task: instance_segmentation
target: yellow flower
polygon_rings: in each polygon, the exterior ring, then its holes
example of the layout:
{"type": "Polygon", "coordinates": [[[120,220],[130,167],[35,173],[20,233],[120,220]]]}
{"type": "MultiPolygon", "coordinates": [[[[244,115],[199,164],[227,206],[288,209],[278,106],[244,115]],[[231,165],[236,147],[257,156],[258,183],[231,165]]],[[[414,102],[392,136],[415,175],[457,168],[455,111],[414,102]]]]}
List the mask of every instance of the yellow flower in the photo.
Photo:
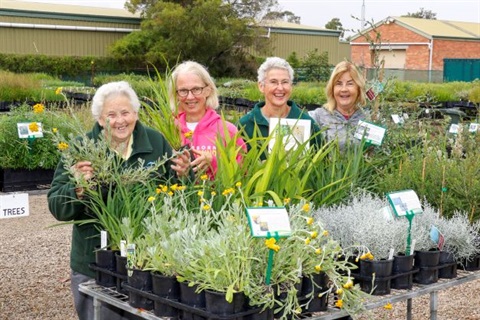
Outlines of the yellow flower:
{"type": "Polygon", "coordinates": [[[321,265],[316,265],[315,267],[315,271],[318,272],[320,272],[322,270],[321,265]]]}
{"type": "Polygon", "coordinates": [[[384,309],[389,310],[391,310],[393,306],[392,305],[389,301],[385,306],[384,304],[384,309]]]}
{"type": "Polygon", "coordinates": [[[265,244],[267,247],[268,248],[275,251],[276,252],[278,252],[280,248],[280,246],[276,244],[276,239],[274,238],[270,238],[265,240],[265,244]]]}
{"type": "Polygon", "coordinates": [[[310,235],[312,239],[314,239],[318,236],[318,232],[316,231],[312,231],[310,235]]]}
{"type": "Polygon", "coordinates": [[[63,88],[62,87],[58,87],[55,92],[56,95],[58,95],[62,94],[63,88]]]}
{"type": "Polygon", "coordinates": [[[166,186],[162,186],[162,192],[166,193],[168,191],[168,187],[166,186]]]}
{"type": "Polygon", "coordinates": [[[167,194],[170,196],[173,196],[174,193],[171,191],[170,190],[167,194]]]}
{"type": "Polygon", "coordinates": [[[284,204],[286,205],[290,203],[291,199],[289,198],[285,198],[283,201],[284,204]]]}
{"type": "Polygon", "coordinates": [[[173,191],[177,191],[178,189],[178,184],[175,184],[173,185],[169,188],[173,191]]]}
{"type": "Polygon", "coordinates": [[[58,129],[56,128],[52,128],[52,132],[54,133],[57,133],[58,131],[58,129]]]}
{"type": "Polygon", "coordinates": [[[238,188],[239,188],[243,185],[242,184],[240,181],[238,182],[234,185],[238,188]]]}
{"type": "Polygon", "coordinates": [[[161,193],[161,189],[160,188],[156,188],[155,191],[156,194],[160,194],[161,193]]]}
{"type": "Polygon", "coordinates": [[[339,295],[343,294],[343,289],[342,288],[338,288],[336,291],[336,294],[339,295]]]}
{"type": "Polygon", "coordinates": [[[154,196],[150,196],[148,199],[148,202],[152,202],[155,201],[156,198],[154,196]]]}
{"type": "Polygon", "coordinates": [[[39,131],[39,127],[37,123],[35,122],[33,122],[29,124],[29,130],[32,132],[37,132],[39,131]]]}
{"type": "Polygon", "coordinates": [[[208,175],[206,174],[204,174],[200,176],[200,178],[203,182],[204,181],[208,179],[208,175]]]}
{"type": "Polygon", "coordinates": [[[317,255],[322,253],[322,249],[318,248],[315,250],[315,252],[317,255]]]}
{"type": "Polygon", "coordinates": [[[213,190],[211,193],[212,196],[215,196],[216,194],[215,190],[214,192],[213,190]]]}
{"type": "Polygon", "coordinates": [[[306,245],[309,245],[311,241],[311,239],[310,238],[306,238],[304,241],[306,245]]]}
{"type": "Polygon", "coordinates": [[[38,103],[33,106],[33,112],[36,114],[42,113],[44,110],[44,105],[40,103],[38,103]]]}
{"type": "Polygon", "coordinates": [[[202,195],[203,197],[204,192],[200,190],[200,191],[197,192],[197,195],[201,197],[202,195]]]}
{"type": "Polygon", "coordinates": [[[353,287],[353,283],[352,280],[348,280],[343,286],[343,288],[348,289],[352,288],[353,287]]]}
{"type": "Polygon", "coordinates": [[[203,207],[203,210],[207,211],[210,210],[211,207],[207,204],[206,203],[203,207]]]}
{"type": "Polygon", "coordinates": [[[327,230],[324,230],[322,234],[322,235],[326,237],[326,236],[330,235],[329,234],[327,230]]]}
{"type": "Polygon", "coordinates": [[[226,196],[230,194],[232,194],[236,191],[232,188],[229,188],[225,189],[222,193],[222,195],[226,196]]]}
{"type": "Polygon", "coordinates": [[[335,304],[336,307],[341,308],[343,307],[343,300],[340,299],[336,301],[335,304]]]}
{"type": "Polygon", "coordinates": [[[314,221],[315,220],[311,217],[310,217],[308,218],[307,219],[307,225],[312,225],[314,221]]]}
{"type": "Polygon", "coordinates": [[[370,253],[372,252],[368,252],[366,253],[361,256],[360,257],[361,260],[373,260],[374,258],[374,256],[370,253]]]}
{"type": "Polygon", "coordinates": [[[184,133],[184,137],[187,139],[192,137],[193,135],[193,131],[189,131],[189,132],[184,133]]]}
{"type": "Polygon", "coordinates": [[[64,150],[68,149],[69,145],[65,142],[60,142],[57,147],[60,151],[64,151],[64,150]]]}
{"type": "Polygon", "coordinates": [[[186,188],[186,186],[182,185],[184,186],[179,186],[178,189],[180,191],[184,191],[186,188]]]}
{"type": "Polygon", "coordinates": [[[302,207],[302,211],[307,212],[311,211],[310,210],[310,205],[309,203],[305,203],[302,207]]]}

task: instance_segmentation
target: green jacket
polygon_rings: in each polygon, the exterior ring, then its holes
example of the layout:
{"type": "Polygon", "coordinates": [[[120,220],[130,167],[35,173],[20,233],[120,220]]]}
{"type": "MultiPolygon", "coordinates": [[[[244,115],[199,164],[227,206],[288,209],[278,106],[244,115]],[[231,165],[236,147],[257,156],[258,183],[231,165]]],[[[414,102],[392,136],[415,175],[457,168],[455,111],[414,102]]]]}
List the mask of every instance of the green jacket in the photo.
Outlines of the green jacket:
{"type": "MultiPolygon", "coordinates": [[[[58,221],[74,221],[88,219],[92,218],[87,213],[85,205],[76,199],[75,186],[70,180],[69,176],[64,172],[66,171],[61,160],[56,169],[50,190],[47,195],[49,210],[58,221]]],[[[88,267],[89,263],[95,262],[95,247],[100,245],[99,231],[94,224],[82,224],[84,225],[73,224],[70,265],[72,270],[94,278],[96,273],[88,267]]],[[[133,133],[132,155],[125,163],[126,166],[138,164],[138,158],[145,160],[145,166],[160,159],[165,155],[169,158],[172,154],[172,150],[162,134],[150,128],[143,126],[138,120],[133,133]]],[[[102,129],[97,122],[92,131],[87,134],[89,138],[98,139],[102,129]]],[[[160,173],[166,179],[175,176],[168,163],[166,168],[162,168],[160,173]]]]}
{"type": "MultiPolygon", "coordinates": [[[[267,119],[262,115],[261,109],[265,104],[265,102],[260,102],[255,105],[253,109],[247,113],[247,114],[240,118],[238,126],[239,130],[243,129],[246,136],[247,140],[252,138],[254,133],[255,127],[258,127],[257,134],[259,134],[263,137],[269,137],[269,123],[267,119]]],[[[311,121],[311,136],[315,135],[314,145],[320,146],[322,142],[321,136],[317,133],[321,130],[316,123],[308,114],[308,112],[301,109],[292,101],[288,101],[287,104],[291,107],[289,113],[286,118],[293,119],[306,119],[311,121]]],[[[252,146],[248,146],[249,150],[252,146]]]]}

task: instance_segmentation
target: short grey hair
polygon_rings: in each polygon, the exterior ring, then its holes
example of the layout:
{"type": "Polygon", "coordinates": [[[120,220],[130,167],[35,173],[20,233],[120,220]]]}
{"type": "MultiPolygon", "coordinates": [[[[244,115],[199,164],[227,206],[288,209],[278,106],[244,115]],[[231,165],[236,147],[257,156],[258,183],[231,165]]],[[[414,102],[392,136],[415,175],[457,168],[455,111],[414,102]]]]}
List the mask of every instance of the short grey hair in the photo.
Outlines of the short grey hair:
{"type": "Polygon", "coordinates": [[[206,67],[199,63],[194,61],[185,61],[175,67],[171,75],[171,79],[168,83],[168,89],[170,105],[172,111],[176,111],[177,102],[176,91],[176,83],[179,75],[185,73],[191,73],[197,75],[211,90],[209,95],[206,100],[206,108],[216,109],[219,107],[218,94],[218,90],[215,84],[206,67]]]}
{"type": "Polygon", "coordinates": [[[138,97],[136,93],[128,82],[124,81],[119,81],[117,82],[113,82],[107,83],[101,86],[97,89],[92,101],[91,110],[94,118],[97,122],[101,115],[104,106],[105,100],[115,96],[122,95],[127,97],[130,101],[130,103],[135,112],[138,112],[140,108],[140,102],[138,97]]]}
{"type": "Polygon", "coordinates": [[[285,59],[277,57],[268,57],[262,64],[257,71],[258,77],[258,82],[263,82],[265,81],[266,73],[272,69],[280,69],[288,71],[289,77],[292,82],[294,79],[294,71],[292,67],[290,65],[285,59]]]}

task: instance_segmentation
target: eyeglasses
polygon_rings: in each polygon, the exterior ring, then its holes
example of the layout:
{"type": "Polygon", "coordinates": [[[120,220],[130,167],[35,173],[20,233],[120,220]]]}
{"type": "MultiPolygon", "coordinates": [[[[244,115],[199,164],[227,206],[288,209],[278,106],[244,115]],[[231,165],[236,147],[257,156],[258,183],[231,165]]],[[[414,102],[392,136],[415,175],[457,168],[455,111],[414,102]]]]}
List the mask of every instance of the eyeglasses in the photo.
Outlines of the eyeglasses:
{"type": "Polygon", "coordinates": [[[264,82],[269,86],[274,87],[278,87],[280,84],[283,87],[288,87],[292,84],[290,80],[284,80],[280,81],[274,80],[264,82]]]}
{"type": "Polygon", "coordinates": [[[206,87],[208,87],[208,84],[207,86],[201,87],[195,87],[191,89],[182,89],[176,90],[177,95],[181,97],[187,97],[190,91],[194,96],[197,96],[201,94],[206,87]]]}

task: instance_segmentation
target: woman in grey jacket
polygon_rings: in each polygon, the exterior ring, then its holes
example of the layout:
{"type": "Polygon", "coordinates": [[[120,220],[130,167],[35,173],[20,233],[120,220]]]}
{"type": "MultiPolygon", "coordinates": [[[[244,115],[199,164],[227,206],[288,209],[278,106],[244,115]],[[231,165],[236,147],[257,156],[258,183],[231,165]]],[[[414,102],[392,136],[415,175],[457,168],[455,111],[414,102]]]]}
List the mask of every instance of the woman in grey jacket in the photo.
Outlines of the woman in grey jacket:
{"type": "Polygon", "coordinates": [[[359,121],[365,119],[366,114],[362,108],[366,103],[365,94],[365,81],[360,73],[353,63],[346,61],[342,61],[336,65],[327,84],[326,89],[327,102],[324,106],[309,112],[309,114],[320,126],[326,137],[327,141],[337,139],[340,149],[344,150],[349,143],[360,141],[353,137],[359,121]]]}

